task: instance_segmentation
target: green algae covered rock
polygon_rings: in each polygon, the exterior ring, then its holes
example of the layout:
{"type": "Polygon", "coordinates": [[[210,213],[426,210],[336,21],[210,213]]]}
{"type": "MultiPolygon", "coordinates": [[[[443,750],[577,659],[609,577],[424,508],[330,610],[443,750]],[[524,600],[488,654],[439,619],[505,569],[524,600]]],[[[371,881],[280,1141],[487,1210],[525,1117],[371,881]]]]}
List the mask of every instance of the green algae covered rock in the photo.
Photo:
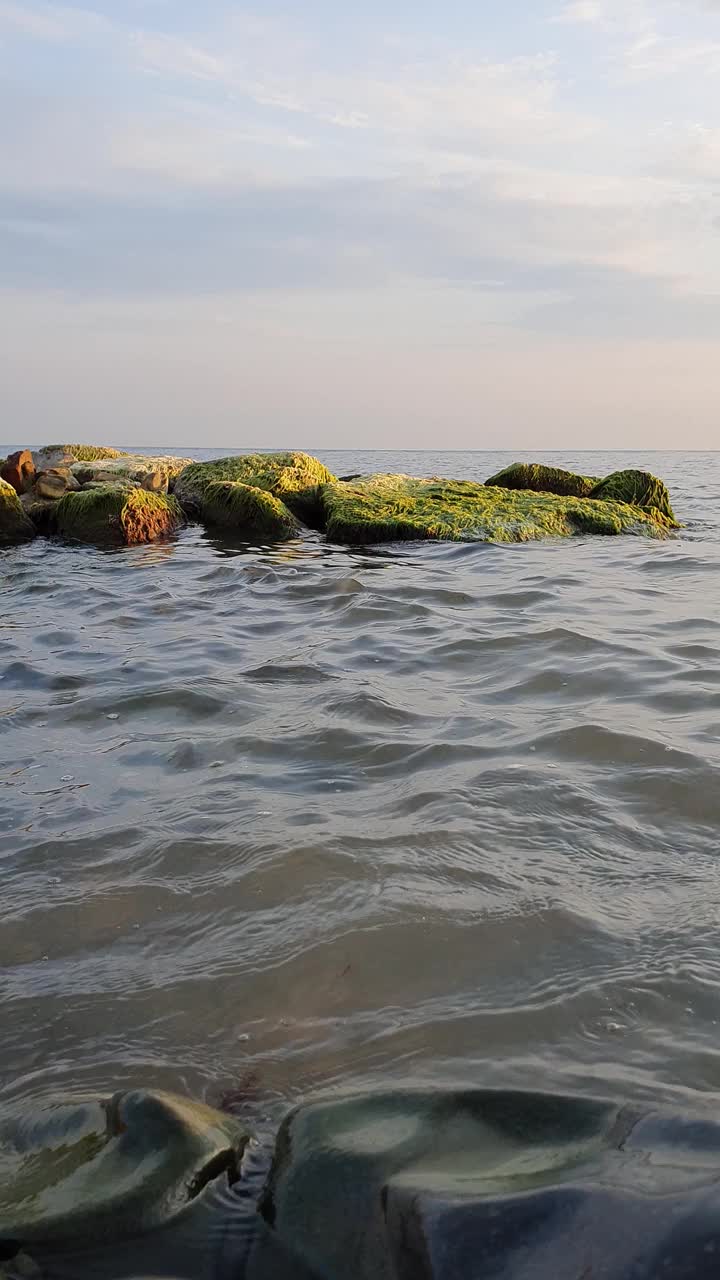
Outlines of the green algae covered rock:
{"type": "Polygon", "coordinates": [[[70,457],[78,462],[95,462],[103,460],[115,459],[125,456],[122,452],[112,447],[76,444],[54,444],[44,446],[36,452],[40,455],[47,455],[62,454],[70,457]]]}
{"type": "Polygon", "coordinates": [[[623,533],[642,534],[652,537],[664,537],[673,525],[657,509],[645,510],[624,504],[480,485],[469,481],[422,479],[396,475],[371,477],[354,483],[333,482],[323,489],[327,537],[335,542],[364,543],[425,539],[459,541],[525,542],[551,536],[566,537],[581,534],[617,535],[623,533]]]}
{"type": "Polygon", "coordinates": [[[594,499],[623,503],[660,512],[673,526],[678,526],[670,503],[669,493],[664,482],[650,473],[639,470],[629,469],[616,472],[597,482],[590,495],[594,499]]]}
{"type": "Polygon", "coordinates": [[[514,463],[487,480],[485,485],[511,489],[550,493],[563,496],[588,497],[598,482],[597,478],[580,475],[562,469],[541,464],[514,463]]]}
{"type": "Polygon", "coordinates": [[[54,519],[55,531],[63,536],[90,543],[133,544],[149,542],[172,533],[185,521],[177,500],[164,494],[116,485],[107,485],[81,492],[68,493],[56,503],[54,519]]]}
{"type": "Polygon", "coordinates": [[[262,536],[281,538],[294,536],[299,530],[298,522],[288,508],[282,501],[267,490],[233,481],[215,481],[206,488],[203,504],[203,515],[205,520],[211,523],[262,536]]]}
{"type": "Polygon", "coordinates": [[[56,1245],[65,1242],[85,1248],[96,1242],[106,1246],[156,1228],[191,1211],[193,1201],[212,1180],[234,1173],[248,1137],[238,1120],[175,1095],[137,1090],[106,1099],[92,1098],[45,1103],[33,1109],[4,1110],[0,1118],[0,1250],[7,1241],[34,1252],[37,1245],[56,1245]]]}
{"type": "Polygon", "coordinates": [[[16,490],[4,480],[0,479],[0,546],[7,545],[33,538],[36,533],[35,527],[25,511],[16,490]]]}
{"type": "Polygon", "coordinates": [[[323,507],[321,496],[321,486],[334,481],[335,477],[316,459],[302,452],[244,455],[205,462],[192,463],[181,472],[176,481],[174,491],[181,504],[190,514],[204,516],[208,487],[217,482],[234,482],[265,491],[279,499],[303,522],[314,526],[322,519],[323,507]]]}

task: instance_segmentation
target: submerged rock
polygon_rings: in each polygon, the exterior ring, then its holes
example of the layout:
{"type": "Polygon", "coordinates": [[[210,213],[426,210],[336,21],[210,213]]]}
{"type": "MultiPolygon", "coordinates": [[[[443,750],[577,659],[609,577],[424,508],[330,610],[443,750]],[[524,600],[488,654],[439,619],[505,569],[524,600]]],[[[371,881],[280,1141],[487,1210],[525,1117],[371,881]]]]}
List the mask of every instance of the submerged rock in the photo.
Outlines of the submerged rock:
{"type": "Polygon", "coordinates": [[[591,493],[592,498],[629,504],[658,511],[673,525],[677,525],[670,501],[669,493],[664,482],[650,473],[639,470],[629,469],[613,473],[596,483],[591,493]]]}
{"type": "Polygon", "coordinates": [[[282,501],[266,490],[233,481],[215,481],[206,488],[203,501],[203,517],[205,521],[262,536],[277,538],[293,537],[299,530],[298,522],[282,501]]]}
{"type": "Polygon", "coordinates": [[[12,485],[0,478],[0,546],[31,539],[35,536],[36,530],[24,508],[20,498],[12,485]]]}
{"type": "Polygon", "coordinates": [[[314,527],[323,519],[323,507],[321,499],[321,486],[333,481],[334,477],[318,460],[302,452],[244,455],[188,465],[177,479],[174,492],[188,514],[204,518],[209,487],[218,482],[234,482],[265,491],[280,499],[301,521],[314,527]]]}
{"type": "Polygon", "coordinates": [[[55,514],[55,530],[63,536],[91,543],[135,544],[148,542],[173,533],[184,521],[182,511],[173,497],[136,488],[130,489],[120,486],[103,485],[93,490],[66,494],[57,504],[55,514]]]}
{"type": "Polygon", "coordinates": [[[0,468],[0,478],[12,486],[17,494],[21,495],[31,488],[35,478],[35,468],[32,455],[28,450],[20,450],[8,456],[0,468]]]}
{"type": "Polygon", "coordinates": [[[68,1243],[87,1249],[94,1245],[116,1250],[126,1237],[151,1231],[186,1212],[209,1181],[234,1173],[248,1137],[239,1121],[202,1105],[168,1094],[133,1090],[105,1100],[94,1098],[39,1107],[35,1112],[5,1114],[0,1120],[0,1257],[10,1255],[19,1246],[33,1254],[37,1245],[48,1247],[68,1243]]]}
{"type": "Polygon", "coordinates": [[[672,526],[661,512],[610,502],[486,486],[467,481],[415,478],[400,475],[371,477],[356,483],[326,485],[323,490],[327,537],[336,542],[363,543],[426,539],[458,541],[522,542],[552,536],[638,534],[654,537],[664,537],[672,526]]]}
{"type": "Polygon", "coordinates": [[[550,493],[562,496],[588,497],[598,482],[597,478],[580,475],[562,469],[541,464],[514,463],[486,480],[485,485],[511,489],[550,493]]]}
{"type": "Polygon", "coordinates": [[[435,1092],[369,1095],[302,1106],[282,1125],[261,1208],[268,1229],[259,1233],[245,1273],[248,1280],[288,1280],[297,1276],[369,1280],[468,1280],[472,1276],[525,1280],[578,1280],[582,1277],[710,1280],[718,1275],[720,1127],[702,1116],[681,1116],[589,1098],[476,1090],[435,1092]]]}

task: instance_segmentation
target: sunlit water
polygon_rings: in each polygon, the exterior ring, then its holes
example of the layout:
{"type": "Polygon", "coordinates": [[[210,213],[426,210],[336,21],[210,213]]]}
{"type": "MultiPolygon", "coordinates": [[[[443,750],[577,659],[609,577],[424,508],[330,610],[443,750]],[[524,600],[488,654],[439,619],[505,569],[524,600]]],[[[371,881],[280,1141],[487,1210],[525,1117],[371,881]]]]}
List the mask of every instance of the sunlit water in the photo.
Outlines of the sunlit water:
{"type": "MultiPolygon", "coordinates": [[[[555,460],[593,474],[640,463],[667,479],[683,530],[675,540],[585,539],[518,546],[422,545],[356,550],[327,545],[318,534],[275,547],[250,546],[194,526],[167,544],[108,552],[42,540],[3,553],[0,821],[2,1041],[0,1100],[155,1085],[245,1107],[259,1125],[316,1090],[420,1083],[515,1084],[697,1102],[720,1091],[720,982],[718,836],[720,818],[720,463],[717,455],[565,455],[555,460]]],[[[510,458],[500,454],[323,454],[337,473],[397,470],[483,479],[510,458]]]]}

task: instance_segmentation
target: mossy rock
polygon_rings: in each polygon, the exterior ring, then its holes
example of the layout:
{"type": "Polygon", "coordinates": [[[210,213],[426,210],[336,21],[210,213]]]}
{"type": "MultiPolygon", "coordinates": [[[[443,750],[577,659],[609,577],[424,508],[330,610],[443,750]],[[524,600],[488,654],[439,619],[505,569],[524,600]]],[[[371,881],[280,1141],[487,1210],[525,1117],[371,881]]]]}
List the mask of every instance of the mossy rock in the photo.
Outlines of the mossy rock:
{"type": "Polygon", "coordinates": [[[103,487],[68,494],[59,500],[56,507],[55,524],[57,532],[66,537],[90,543],[133,544],[146,543],[174,532],[184,521],[182,510],[174,498],[161,493],[152,493],[142,489],[108,485],[103,487]]]}
{"type": "Polygon", "coordinates": [[[491,477],[485,482],[487,486],[499,487],[516,490],[524,490],[549,493],[562,496],[589,497],[593,489],[598,483],[598,479],[577,474],[562,469],[541,464],[515,463],[491,477]]]}
{"type": "Polygon", "coordinates": [[[265,491],[280,499],[299,519],[313,527],[322,527],[324,511],[321,492],[322,486],[334,481],[335,477],[316,459],[302,452],[270,454],[251,454],[192,464],[186,467],[176,479],[174,491],[184,509],[204,519],[207,492],[210,486],[218,482],[233,482],[265,491]]]}
{"type": "Polygon", "coordinates": [[[480,485],[472,482],[437,479],[420,479],[399,475],[371,477],[362,482],[328,484],[323,491],[328,539],[343,543],[371,543],[406,540],[522,542],[549,537],[567,537],[580,534],[616,535],[626,533],[665,537],[672,525],[659,511],[630,507],[624,504],[480,485]]]}
{"type": "Polygon", "coordinates": [[[44,446],[36,452],[43,454],[62,453],[69,454],[78,462],[94,462],[103,460],[114,459],[126,456],[123,452],[111,447],[75,444],[53,444],[44,446]]]}
{"type": "Polygon", "coordinates": [[[292,537],[298,533],[299,525],[292,513],[282,501],[266,490],[232,481],[216,481],[209,485],[204,495],[203,516],[207,522],[258,536],[273,538],[292,537]]]}
{"type": "Polygon", "coordinates": [[[13,487],[5,481],[0,478],[0,546],[7,545],[31,539],[36,536],[36,529],[26,513],[18,495],[13,487]]]}
{"type": "Polygon", "coordinates": [[[596,483],[590,496],[595,499],[618,502],[658,511],[674,526],[678,527],[671,505],[668,490],[664,482],[650,473],[641,470],[630,469],[614,472],[596,483]]]}

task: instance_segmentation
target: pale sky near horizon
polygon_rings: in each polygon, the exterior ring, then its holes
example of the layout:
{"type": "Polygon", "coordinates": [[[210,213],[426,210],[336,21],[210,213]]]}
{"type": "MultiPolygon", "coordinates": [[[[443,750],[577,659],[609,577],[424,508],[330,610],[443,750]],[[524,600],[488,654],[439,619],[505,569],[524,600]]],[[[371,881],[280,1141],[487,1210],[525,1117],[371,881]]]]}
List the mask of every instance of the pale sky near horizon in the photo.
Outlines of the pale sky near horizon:
{"type": "Polygon", "coordinates": [[[31,0],[0,0],[0,334],[4,359],[0,390],[3,441],[35,443],[62,438],[157,445],[463,448],[715,448],[720,333],[720,0],[366,0],[350,7],[335,0],[255,0],[88,0],[82,7],[31,0]]]}

